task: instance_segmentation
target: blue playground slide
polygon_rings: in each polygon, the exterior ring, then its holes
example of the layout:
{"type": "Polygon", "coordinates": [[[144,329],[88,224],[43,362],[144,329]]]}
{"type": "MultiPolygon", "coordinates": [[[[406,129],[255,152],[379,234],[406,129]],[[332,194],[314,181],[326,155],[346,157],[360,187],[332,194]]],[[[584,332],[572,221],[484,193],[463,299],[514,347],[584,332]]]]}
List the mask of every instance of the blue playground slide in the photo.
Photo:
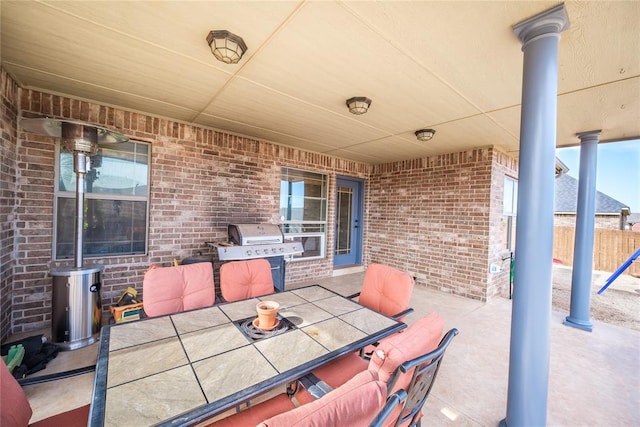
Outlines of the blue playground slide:
{"type": "Polygon", "coordinates": [[[633,263],[640,255],[640,249],[639,249],[616,270],[607,280],[605,284],[597,293],[599,295],[605,291],[613,281],[633,263]]]}

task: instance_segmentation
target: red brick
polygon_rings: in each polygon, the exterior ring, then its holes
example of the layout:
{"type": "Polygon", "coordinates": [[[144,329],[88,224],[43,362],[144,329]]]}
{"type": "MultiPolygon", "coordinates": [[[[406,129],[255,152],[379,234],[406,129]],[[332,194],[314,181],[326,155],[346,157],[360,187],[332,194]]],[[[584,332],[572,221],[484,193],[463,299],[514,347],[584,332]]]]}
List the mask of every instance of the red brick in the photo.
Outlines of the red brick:
{"type": "MultiPolygon", "coordinates": [[[[140,290],[144,270],[151,264],[170,265],[174,258],[181,259],[199,252],[211,254],[203,242],[226,239],[226,225],[231,222],[270,222],[278,219],[280,174],[282,166],[329,174],[328,220],[327,230],[334,230],[334,196],[336,174],[356,177],[365,180],[365,225],[364,264],[375,261],[385,262],[416,276],[419,284],[484,301],[504,289],[504,277],[489,276],[488,269],[500,249],[494,244],[500,237],[502,179],[505,173],[516,175],[516,163],[505,154],[491,148],[473,150],[374,166],[228,134],[208,129],[95,104],[23,89],[19,91],[3,90],[3,99],[12,105],[20,104],[24,114],[41,114],[51,110],[57,116],[75,120],[89,120],[151,143],[150,221],[148,255],[96,259],[106,264],[103,273],[104,311],[130,285],[140,290]]],[[[19,149],[16,137],[2,137],[2,184],[13,185],[3,198],[17,207],[14,221],[9,226],[10,232],[2,235],[3,247],[16,240],[16,259],[3,264],[2,293],[10,290],[15,300],[28,296],[30,287],[38,286],[44,298],[50,298],[51,278],[48,274],[51,248],[54,150],[50,139],[31,137],[19,149]],[[17,262],[26,270],[19,272],[11,264],[17,262]],[[21,181],[16,181],[18,167],[21,181]]],[[[297,283],[331,275],[334,238],[330,231],[327,236],[327,257],[322,260],[296,262],[287,264],[286,283],[297,283]]],[[[33,328],[51,320],[35,307],[16,314],[13,330],[33,328]]],[[[3,298],[0,332],[5,335],[8,329],[7,304],[3,298]]],[[[17,128],[17,110],[2,119],[14,133],[17,128]]],[[[2,72],[3,89],[11,79],[2,72]]]]}

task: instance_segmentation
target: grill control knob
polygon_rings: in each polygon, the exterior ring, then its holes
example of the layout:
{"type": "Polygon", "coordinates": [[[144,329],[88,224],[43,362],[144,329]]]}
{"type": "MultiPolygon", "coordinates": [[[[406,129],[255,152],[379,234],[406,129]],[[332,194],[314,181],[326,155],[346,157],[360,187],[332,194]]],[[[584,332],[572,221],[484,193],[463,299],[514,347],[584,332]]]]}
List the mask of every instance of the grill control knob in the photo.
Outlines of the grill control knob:
{"type": "Polygon", "coordinates": [[[252,251],[251,250],[247,250],[246,253],[247,256],[251,256],[252,255],[252,251]]]}
{"type": "Polygon", "coordinates": [[[277,253],[277,249],[276,248],[272,248],[272,253],[277,253]]]}
{"type": "Polygon", "coordinates": [[[279,250],[280,252],[284,252],[284,248],[282,247],[280,247],[279,250]]]}
{"type": "Polygon", "coordinates": [[[260,250],[258,249],[256,249],[255,252],[256,255],[259,255],[260,254],[260,250]]]}

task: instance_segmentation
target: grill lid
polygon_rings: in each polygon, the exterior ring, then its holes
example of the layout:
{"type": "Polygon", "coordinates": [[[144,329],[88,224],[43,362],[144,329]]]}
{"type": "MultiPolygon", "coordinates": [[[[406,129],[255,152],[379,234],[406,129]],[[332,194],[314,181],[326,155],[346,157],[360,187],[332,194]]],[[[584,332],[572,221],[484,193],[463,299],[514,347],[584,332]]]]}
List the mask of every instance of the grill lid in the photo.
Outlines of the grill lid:
{"type": "Polygon", "coordinates": [[[259,224],[229,224],[228,229],[229,242],[240,246],[260,244],[276,244],[283,243],[284,239],[283,233],[278,225],[265,223],[259,224]]]}

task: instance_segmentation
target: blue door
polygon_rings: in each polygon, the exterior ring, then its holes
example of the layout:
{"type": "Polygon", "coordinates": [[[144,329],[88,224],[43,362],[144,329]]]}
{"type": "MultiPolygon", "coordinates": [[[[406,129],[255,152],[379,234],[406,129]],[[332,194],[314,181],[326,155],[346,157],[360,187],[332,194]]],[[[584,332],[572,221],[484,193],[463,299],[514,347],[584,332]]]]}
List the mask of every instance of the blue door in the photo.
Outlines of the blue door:
{"type": "Polygon", "coordinates": [[[338,177],[336,184],[337,191],[335,229],[334,260],[334,266],[358,265],[362,263],[362,233],[363,197],[364,193],[363,188],[363,181],[351,178],[342,177],[338,177]]]}

